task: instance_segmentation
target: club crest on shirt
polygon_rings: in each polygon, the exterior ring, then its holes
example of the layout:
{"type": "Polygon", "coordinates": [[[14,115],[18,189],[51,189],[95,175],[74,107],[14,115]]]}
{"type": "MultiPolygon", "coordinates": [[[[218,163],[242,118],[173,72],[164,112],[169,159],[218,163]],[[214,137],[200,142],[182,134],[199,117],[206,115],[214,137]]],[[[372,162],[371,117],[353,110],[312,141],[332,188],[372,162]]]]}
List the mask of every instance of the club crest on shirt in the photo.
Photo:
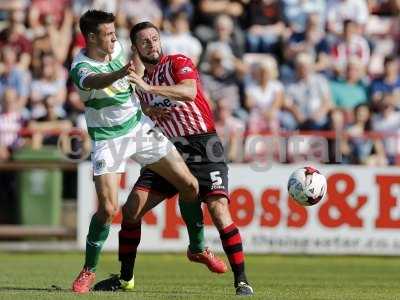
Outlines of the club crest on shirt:
{"type": "Polygon", "coordinates": [[[99,160],[95,162],[95,170],[98,172],[102,171],[106,166],[106,163],[104,159],[100,160],[99,160]]]}
{"type": "Polygon", "coordinates": [[[80,68],[78,71],[78,77],[80,78],[86,76],[91,73],[91,70],[87,68],[80,68]]]}
{"type": "Polygon", "coordinates": [[[183,74],[191,72],[193,72],[193,69],[191,67],[187,66],[183,67],[179,72],[179,74],[183,74]]]}

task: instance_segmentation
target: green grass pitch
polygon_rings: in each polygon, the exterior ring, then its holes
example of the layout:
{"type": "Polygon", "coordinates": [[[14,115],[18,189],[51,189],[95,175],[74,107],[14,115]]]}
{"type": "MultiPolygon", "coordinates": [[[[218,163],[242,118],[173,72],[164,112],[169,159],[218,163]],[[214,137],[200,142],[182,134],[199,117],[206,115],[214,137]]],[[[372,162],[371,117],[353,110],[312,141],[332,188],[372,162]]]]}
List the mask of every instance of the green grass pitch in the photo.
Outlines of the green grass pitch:
{"type": "MultiPolygon", "coordinates": [[[[139,253],[135,270],[136,291],[128,293],[97,292],[84,295],[74,295],[70,290],[71,282],[80,270],[84,254],[78,253],[0,253],[0,300],[61,299],[201,299],[235,299],[231,273],[220,275],[212,274],[202,265],[190,263],[183,254],[143,254],[139,253]]],[[[255,299],[280,299],[284,300],[299,299],[338,299],[342,300],[379,299],[400,299],[400,258],[362,257],[344,257],[248,255],[246,260],[248,276],[255,290],[255,299]]],[[[97,274],[97,280],[105,278],[110,273],[118,273],[119,266],[116,253],[106,253],[102,255],[97,274]]]]}

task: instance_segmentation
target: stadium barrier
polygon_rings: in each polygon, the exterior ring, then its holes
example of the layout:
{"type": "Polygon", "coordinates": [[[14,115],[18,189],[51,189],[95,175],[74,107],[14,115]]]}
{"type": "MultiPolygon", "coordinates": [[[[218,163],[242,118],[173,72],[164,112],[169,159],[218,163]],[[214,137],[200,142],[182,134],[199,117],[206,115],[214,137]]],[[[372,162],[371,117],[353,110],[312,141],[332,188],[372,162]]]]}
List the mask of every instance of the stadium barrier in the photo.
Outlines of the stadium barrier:
{"type": "MultiPolygon", "coordinates": [[[[396,255],[400,254],[400,238],[396,233],[400,227],[400,209],[396,202],[400,196],[400,169],[390,167],[382,168],[359,166],[315,165],[327,177],[328,189],[326,198],[318,205],[311,207],[302,207],[289,198],[287,192],[287,178],[295,168],[303,165],[292,165],[272,164],[268,170],[260,171],[253,169],[250,164],[231,164],[229,175],[231,210],[234,221],[240,228],[246,251],[256,253],[283,253],[396,255]]],[[[177,199],[173,198],[163,202],[144,217],[142,228],[141,250],[154,252],[175,251],[185,251],[188,243],[187,234],[178,210],[177,199]]],[[[91,163],[81,163],[78,170],[78,245],[83,250],[85,246],[86,236],[91,216],[96,208],[96,197],[91,178],[91,163]]],[[[119,201],[123,204],[139,174],[140,167],[136,164],[128,164],[127,170],[121,182],[119,201]]],[[[217,230],[212,226],[211,219],[206,210],[204,210],[206,230],[206,244],[217,250],[222,251],[217,230]]],[[[106,250],[116,250],[118,246],[118,234],[121,217],[120,212],[113,222],[109,237],[105,244],[106,250]]]]}
{"type": "Polygon", "coordinates": [[[15,239],[31,237],[36,238],[70,238],[70,239],[75,237],[75,232],[68,228],[61,226],[52,226],[28,225],[30,226],[22,225],[0,225],[0,237],[5,239],[10,238],[15,239]]]}

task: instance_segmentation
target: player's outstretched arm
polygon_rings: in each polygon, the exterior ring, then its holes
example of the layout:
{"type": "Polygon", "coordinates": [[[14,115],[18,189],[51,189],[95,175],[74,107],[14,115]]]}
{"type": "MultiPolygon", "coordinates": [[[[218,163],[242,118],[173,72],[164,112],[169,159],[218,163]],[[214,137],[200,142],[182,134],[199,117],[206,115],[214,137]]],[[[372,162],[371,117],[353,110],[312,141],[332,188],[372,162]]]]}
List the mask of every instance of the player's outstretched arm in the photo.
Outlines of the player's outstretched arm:
{"type": "Polygon", "coordinates": [[[133,64],[134,63],[130,62],[128,64],[119,70],[115,71],[115,72],[96,74],[90,75],[85,78],[82,83],[83,87],[87,89],[101,89],[105,88],[109,86],[114,82],[126,76],[131,68],[132,70],[133,68],[133,64]]]}
{"type": "Polygon", "coordinates": [[[172,100],[185,101],[194,101],[196,97],[197,91],[196,81],[193,79],[186,79],[175,85],[167,86],[150,86],[150,93],[156,94],[167,98],[172,100]]]}
{"type": "Polygon", "coordinates": [[[196,79],[186,79],[181,81],[175,85],[165,86],[161,86],[151,85],[145,82],[139,75],[132,71],[130,71],[128,77],[129,81],[135,84],[140,89],[146,92],[154,94],[165,97],[172,100],[183,101],[194,101],[197,93],[196,79]]]}

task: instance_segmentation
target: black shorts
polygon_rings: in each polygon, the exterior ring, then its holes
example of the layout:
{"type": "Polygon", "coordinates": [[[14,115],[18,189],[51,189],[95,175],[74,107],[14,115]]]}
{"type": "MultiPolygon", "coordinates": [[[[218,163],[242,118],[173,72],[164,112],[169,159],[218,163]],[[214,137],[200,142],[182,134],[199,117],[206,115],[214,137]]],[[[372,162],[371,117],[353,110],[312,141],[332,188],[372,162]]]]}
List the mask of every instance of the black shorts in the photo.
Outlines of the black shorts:
{"type": "MultiPolygon", "coordinates": [[[[225,160],[223,147],[221,142],[216,133],[209,133],[207,134],[195,135],[182,138],[178,138],[171,140],[184,159],[189,169],[199,182],[199,191],[200,199],[203,201],[208,197],[212,195],[222,195],[229,199],[228,184],[228,167],[225,160]]],[[[143,168],[134,188],[149,191],[160,193],[169,198],[179,193],[174,186],[161,176],[147,168],[143,168]]]]}

